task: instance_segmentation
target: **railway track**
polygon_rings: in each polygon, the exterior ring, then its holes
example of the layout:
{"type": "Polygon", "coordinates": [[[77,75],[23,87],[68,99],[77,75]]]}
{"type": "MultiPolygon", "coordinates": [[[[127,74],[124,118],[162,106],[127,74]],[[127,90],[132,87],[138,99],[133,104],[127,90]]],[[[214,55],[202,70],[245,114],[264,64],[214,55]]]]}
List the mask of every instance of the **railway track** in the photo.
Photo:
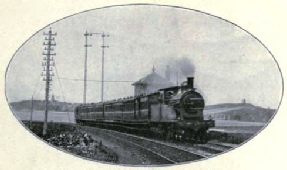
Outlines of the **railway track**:
{"type": "Polygon", "coordinates": [[[218,143],[210,142],[206,143],[208,144],[199,144],[183,143],[177,143],[169,142],[165,141],[165,143],[167,143],[170,145],[177,146],[175,147],[181,148],[185,150],[187,150],[194,153],[204,156],[205,158],[209,158],[219,154],[227,151],[237,146],[238,145],[223,143],[216,142],[218,143]]]}
{"type": "Polygon", "coordinates": [[[208,142],[208,144],[212,146],[219,147],[222,149],[228,150],[234,148],[238,146],[239,145],[227,143],[212,142],[208,142]]]}
{"type": "Polygon", "coordinates": [[[99,142],[101,139],[105,139],[106,144],[112,148],[121,148],[119,149],[114,149],[119,152],[114,152],[121,154],[122,162],[127,164],[130,163],[130,158],[134,158],[133,155],[137,156],[134,160],[135,164],[155,165],[172,164],[187,162],[209,158],[236,147],[238,145],[227,143],[223,143],[212,141],[205,144],[193,144],[188,142],[168,141],[141,136],[133,135],[135,134],[125,133],[117,131],[87,126],[82,126],[75,124],[65,124],[65,125],[74,127],[83,132],[90,134],[94,134],[95,140],[98,136],[99,142]],[[146,162],[141,163],[142,159],[146,162]],[[131,157],[126,155],[132,155],[131,157]]]}
{"type": "Polygon", "coordinates": [[[237,146],[238,145],[224,143],[214,142],[209,142],[205,144],[200,144],[194,145],[195,148],[199,148],[198,149],[203,151],[209,154],[209,157],[211,157],[227,151],[237,146]]]}
{"type": "Polygon", "coordinates": [[[85,129],[89,129],[89,133],[91,133],[91,131],[95,130],[102,135],[104,135],[114,140],[116,140],[127,143],[134,146],[138,148],[142,151],[149,155],[152,155],[152,157],[162,164],[175,164],[179,163],[186,162],[203,159],[209,157],[205,154],[202,154],[189,149],[165,142],[160,141],[147,138],[130,134],[123,133],[111,130],[102,129],[90,127],[84,127],[85,129]]]}
{"type": "Polygon", "coordinates": [[[219,147],[215,147],[209,144],[198,144],[196,145],[195,146],[195,147],[210,154],[210,156],[218,154],[223,152],[227,150],[225,149],[223,149],[219,147]]]}

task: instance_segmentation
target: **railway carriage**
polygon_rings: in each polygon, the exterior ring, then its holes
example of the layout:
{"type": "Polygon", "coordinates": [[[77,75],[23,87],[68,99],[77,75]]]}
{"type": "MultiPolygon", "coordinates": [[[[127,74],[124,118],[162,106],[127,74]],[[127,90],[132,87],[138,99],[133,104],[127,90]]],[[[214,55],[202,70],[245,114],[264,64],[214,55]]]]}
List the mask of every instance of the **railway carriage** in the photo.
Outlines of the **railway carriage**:
{"type": "Polygon", "coordinates": [[[203,115],[203,110],[205,105],[203,97],[197,92],[193,86],[193,78],[189,77],[181,86],[177,86],[161,89],[153,93],[137,96],[130,97],[99,103],[81,104],[75,108],[75,116],[76,122],[83,125],[94,126],[119,128],[132,129],[142,131],[147,131],[153,134],[164,136],[168,139],[173,139],[184,140],[189,139],[207,142],[207,131],[210,127],[214,127],[214,120],[204,120],[203,115]]]}

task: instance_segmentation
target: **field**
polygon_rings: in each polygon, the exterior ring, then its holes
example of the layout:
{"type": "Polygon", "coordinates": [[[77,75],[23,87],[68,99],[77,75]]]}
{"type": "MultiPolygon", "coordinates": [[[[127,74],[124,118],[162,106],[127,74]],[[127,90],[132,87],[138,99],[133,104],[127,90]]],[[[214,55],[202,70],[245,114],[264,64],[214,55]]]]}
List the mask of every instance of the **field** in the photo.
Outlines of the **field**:
{"type": "Polygon", "coordinates": [[[211,138],[214,139],[224,142],[230,143],[239,144],[251,138],[252,137],[262,129],[266,124],[267,123],[257,122],[246,122],[231,120],[215,120],[215,127],[209,129],[210,131],[211,138]]]}
{"type": "Polygon", "coordinates": [[[254,134],[258,131],[263,127],[267,124],[266,123],[258,122],[246,122],[230,120],[215,120],[215,127],[211,129],[214,130],[230,133],[247,133],[254,134]]]}

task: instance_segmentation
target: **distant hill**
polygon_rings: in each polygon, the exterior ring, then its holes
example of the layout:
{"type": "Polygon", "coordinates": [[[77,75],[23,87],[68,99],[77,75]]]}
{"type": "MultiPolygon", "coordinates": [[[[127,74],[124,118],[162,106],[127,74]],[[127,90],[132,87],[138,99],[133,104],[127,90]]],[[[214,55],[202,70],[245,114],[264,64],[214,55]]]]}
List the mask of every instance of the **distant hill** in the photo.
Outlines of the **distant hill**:
{"type": "Polygon", "coordinates": [[[221,104],[206,106],[204,112],[205,117],[207,117],[219,120],[234,120],[250,122],[268,122],[270,119],[274,114],[276,110],[274,109],[264,108],[247,103],[223,103],[225,104],[221,104]]]}
{"type": "MultiPolygon", "coordinates": [[[[50,101],[49,106],[49,110],[58,111],[73,111],[74,106],[75,106],[79,103],[72,103],[60,102],[56,100],[52,101],[50,101]]],[[[12,109],[17,111],[26,110],[30,110],[32,105],[32,101],[30,100],[22,100],[24,101],[14,102],[9,103],[12,109]]],[[[41,100],[34,100],[33,103],[33,109],[36,110],[44,110],[45,108],[45,101],[41,100]]]]}
{"type": "MultiPolygon", "coordinates": [[[[245,103],[225,103],[221,104],[218,104],[214,105],[206,106],[204,110],[204,115],[206,119],[213,118],[211,119],[220,120],[233,120],[249,122],[268,122],[275,112],[277,110],[273,109],[268,109],[252,105],[253,104],[245,103]]],[[[50,102],[49,110],[56,111],[68,111],[72,112],[74,111],[74,107],[80,103],[72,103],[60,102],[56,100],[50,102]]],[[[10,103],[11,108],[16,111],[30,110],[31,108],[31,100],[22,100],[24,101],[10,103]]],[[[33,102],[33,106],[34,110],[44,110],[45,108],[45,101],[41,100],[34,100],[33,102]]]]}
{"type": "Polygon", "coordinates": [[[210,105],[209,105],[204,108],[208,110],[211,109],[216,109],[221,108],[219,109],[226,108],[232,108],[240,106],[254,106],[254,105],[247,103],[220,103],[222,104],[210,105]]]}

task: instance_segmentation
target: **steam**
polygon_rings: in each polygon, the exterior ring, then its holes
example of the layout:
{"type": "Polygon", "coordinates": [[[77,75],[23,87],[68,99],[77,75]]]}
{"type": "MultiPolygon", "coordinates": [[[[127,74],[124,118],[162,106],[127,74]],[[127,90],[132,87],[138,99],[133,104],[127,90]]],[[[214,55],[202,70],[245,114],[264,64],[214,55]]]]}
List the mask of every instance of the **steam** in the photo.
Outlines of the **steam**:
{"type": "Polygon", "coordinates": [[[169,66],[170,78],[171,82],[174,82],[176,85],[177,83],[179,84],[186,80],[187,77],[194,77],[195,71],[195,67],[190,58],[186,56],[184,56],[179,58],[177,57],[171,57],[164,61],[166,62],[162,63],[164,67],[164,69],[165,71],[167,67],[165,66],[169,66]]]}
{"type": "Polygon", "coordinates": [[[193,77],[193,75],[194,77],[195,67],[188,58],[185,57],[183,58],[178,59],[176,65],[177,63],[177,67],[179,71],[180,71],[183,76],[188,77],[193,77]]]}

